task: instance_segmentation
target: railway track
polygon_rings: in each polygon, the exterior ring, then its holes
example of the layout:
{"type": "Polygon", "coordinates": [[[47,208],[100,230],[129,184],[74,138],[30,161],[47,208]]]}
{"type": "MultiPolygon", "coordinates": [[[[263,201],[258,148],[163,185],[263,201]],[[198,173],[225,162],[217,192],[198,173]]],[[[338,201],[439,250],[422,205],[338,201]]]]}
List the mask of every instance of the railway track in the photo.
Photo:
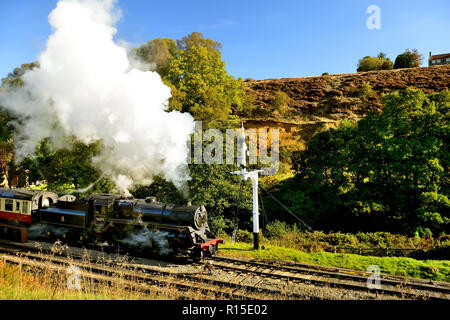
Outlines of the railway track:
{"type": "MultiPolygon", "coordinates": [[[[386,275],[381,275],[381,289],[368,289],[366,285],[367,279],[370,274],[358,271],[297,263],[293,263],[274,261],[259,261],[238,259],[219,256],[194,264],[198,268],[198,272],[192,273],[177,273],[152,266],[113,260],[106,261],[105,258],[89,257],[79,254],[70,253],[70,259],[60,255],[56,255],[48,249],[28,247],[19,244],[0,242],[0,252],[5,260],[12,263],[45,263],[61,267],[76,265],[89,276],[97,276],[108,277],[111,281],[119,275],[127,281],[138,282],[159,292],[162,287],[171,287],[183,292],[195,292],[204,297],[230,299],[334,299],[334,296],[342,296],[341,291],[351,292],[350,298],[359,297],[363,299],[388,299],[392,298],[446,300],[450,300],[450,284],[446,283],[386,275]],[[221,277],[216,276],[220,271],[221,277]],[[334,289],[335,295],[331,294],[334,289]]],[[[192,299],[192,294],[182,295],[178,298],[192,299]]]]}
{"type": "Polygon", "coordinates": [[[380,276],[380,288],[369,289],[367,286],[367,280],[371,273],[353,270],[298,263],[274,261],[246,260],[219,256],[208,260],[212,268],[257,275],[263,277],[269,278],[282,279],[296,283],[304,283],[358,291],[368,291],[406,298],[421,298],[442,300],[450,300],[450,283],[418,279],[382,274],[380,276]]]}
{"type": "MultiPolygon", "coordinates": [[[[209,275],[200,273],[196,274],[180,273],[175,273],[166,271],[162,271],[158,268],[153,268],[149,266],[138,266],[121,262],[117,263],[113,261],[106,264],[104,260],[90,259],[76,255],[71,255],[70,259],[62,256],[56,256],[47,252],[43,252],[38,249],[33,250],[29,248],[28,253],[23,251],[23,246],[11,244],[0,243],[0,247],[1,259],[9,263],[39,267],[41,268],[48,267],[61,270],[71,265],[77,266],[83,273],[83,277],[96,280],[100,277],[104,280],[113,282],[115,278],[120,278],[130,282],[145,284],[151,286],[146,289],[156,288],[159,292],[162,287],[166,287],[174,288],[183,292],[196,292],[209,297],[217,297],[227,299],[247,300],[272,299],[304,299],[309,298],[304,295],[293,293],[286,294],[279,290],[260,287],[249,284],[244,284],[238,281],[230,282],[215,279],[209,275]]],[[[192,294],[183,297],[188,299],[192,298],[192,294]]]]}

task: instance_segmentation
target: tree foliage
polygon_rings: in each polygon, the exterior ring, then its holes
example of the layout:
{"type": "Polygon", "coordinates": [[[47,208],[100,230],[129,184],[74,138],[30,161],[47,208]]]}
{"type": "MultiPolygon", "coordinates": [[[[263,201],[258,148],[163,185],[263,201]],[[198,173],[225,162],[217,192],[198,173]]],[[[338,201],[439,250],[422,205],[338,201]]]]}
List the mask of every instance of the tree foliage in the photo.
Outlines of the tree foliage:
{"type": "Polygon", "coordinates": [[[181,111],[186,112],[190,112],[196,119],[208,122],[215,120],[224,120],[230,117],[233,111],[237,112],[242,109],[244,100],[245,93],[243,89],[242,81],[236,79],[227,73],[224,62],[221,58],[221,44],[210,39],[205,39],[201,33],[195,32],[178,41],[179,54],[170,62],[168,70],[168,80],[175,88],[181,92],[180,97],[182,98],[178,102],[181,111]]]}
{"type": "MultiPolygon", "coordinates": [[[[62,190],[84,187],[99,178],[100,174],[91,164],[90,159],[99,152],[102,145],[101,141],[89,144],[82,143],[73,137],[63,137],[66,141],[66,148],[58,150],[55,149],[52,143],[49,139],[44,139],[37,148],[34,155],[29,156],[19,163],[15,160],[14,151],[15,135],[16,129],[11,123],[20,124],[21,119],[0,107],[0,161],[5,164],[2,167],[3,174],[7,179],[10,187],[13,178],[18,176],[18,186],[23,187],[28,182],[39,180],[47,180],[49,189],[62,190]]],[[[13,72],[9,73],[7,77],[2,79],[2,85],[1,89],[6,95],[9,90],[23,86],[23,81],[22,77],[26,71],[31,70],[39,66],[37,62],[22,64],[20,68],[15,68],[13,72]]],[[[105,179],[97,186],[107,191],[111,190],[112,184],[105,179]]]]}
{"type": "Polygon", "coordinates": [[[28,165],[34,172],[39,174],[41,179],[47,180],[49,189],[54,190],[70,190],[85,187],[100,177],[100,173],[91,165],[91,158],[99,153],[103,144],[99,141],[88,144],[79,141],[71,136],[66,143],[66,148],[56,150],[50,141],[46,139],[40,144],[36,151],[36,155],[27,159],[28,165]]]}
{"type": "MultiPolygon", "coordinates": [[[[21,164],[16,162],[14,151],[14,141],[15,129],[11,122],[18,120],[17,117],[0,105],[0,183],[2,183],[5,177],[9,187],[11,186],[14,178],[19,177],[19,185],[25,183],[26,179],[25,170],[28,169],[21,164]]],[[[23,64],[19,67],[15,68],[8,76],[2,79],[2,83],[0,89],[0,94],[6,94],[10,91],[23,86],[22,76],[26,71],[31,70],[39,66],[37,62],[23,64]]]]}
{"type": "Polygon", "coordinates": [[[296,177],[294,184],[298,192],[297,198],[304,197],[302,210],[308,210],[314,218],[330,228],[337,226],[355,231],[385,231],[421,233],[448,231],[450,207],[448,184],[449,153],[448,146],[448,122],[450,102],[450,93],[446,91],[436,94],[425,95],[422,91],[410,88],[403,91],[389,94],[383,97],[384,108],[382,114],[370,113],[356,124],[347,122],[338,129],[319,133],[312,139],[303,155],[293,160],[296,177]],[[315,207],[319,201],[321,205],[315,207]],[[308,203],[313,204],[305,208],[308,203]]]}
{"type": "Polygon", "coordinates": [[[413,49],[412,51],[409,49],[405,49],[407,50],[403,53],[397,56],[395,60],[394,67],[395,69],[402,68],[406,68],[419,67],[421,64],[423,60],[423,56],[422,55],[418,53],[417,49],[413,49]]]}
{"type": "Polygon", "coordinates": [[[140,58],[151,66],[154,71],[155,71],[164,79],[167,77],[168,69],[170,63],[173,58],[177,56],[178,52],[177,44],[173,39],[163,38],[157,38],[144,43],[141,47],[132,49],[132,53],[140,58]]]}
{"type": "Polygon", "coordinates": [[[376,70],[389,70],[393,68],[393,64],[391,60],[387,58],[385,53],[381,52],[380,52],[377,57],[375,57],[367,56],[359,60],[358,64],[357,69],[358,72],[362,72],[376,70]]]}
{"type": "Polygon", "coordinates": [[[9,73],[7,77],[3,78],[2,79],[2,88],[5,89],[10,89],[14,88],[21,87],[23,86],[23,82],[22,77],[25,73],[25,72],[33,69],[40,66],[39,65],[37,62],[27,63],[21,65],[21,67],[18,67],[13,70],[13,72],[9,73]]]}
{"type": "Polygon", "coordinates": [[[180,40],[166,39],[155,39],[147,42],[140,47],[132,49],[132,54],[136,55],[152,66],[154,70],[159,73],[166,85],[170,86],[172,96],[169,101],[169,111],[174,110],[191,113],[196,120],[203,120],[206,126],[214,124],[217,126],[217,121],[229,120],[244,109],[251,109],[252,100],[246,96],[241,79],[236,79],[225,71],[225,63],[222,59],[221,54],[222,45],[198,32],[193,32],[180,40]]]}

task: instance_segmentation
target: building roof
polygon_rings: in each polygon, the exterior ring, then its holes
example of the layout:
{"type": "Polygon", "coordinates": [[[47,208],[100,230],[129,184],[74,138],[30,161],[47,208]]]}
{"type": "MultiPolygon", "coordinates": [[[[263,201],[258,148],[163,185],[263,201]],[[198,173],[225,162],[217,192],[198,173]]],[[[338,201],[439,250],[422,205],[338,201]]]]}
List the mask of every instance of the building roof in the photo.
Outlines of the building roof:
{"type": "Polygon", "coordinates": [[[444,54],[432,55],[430,58],[430,60],[445,58],[450,57],[450,53],[446,53],[444,54]]]}

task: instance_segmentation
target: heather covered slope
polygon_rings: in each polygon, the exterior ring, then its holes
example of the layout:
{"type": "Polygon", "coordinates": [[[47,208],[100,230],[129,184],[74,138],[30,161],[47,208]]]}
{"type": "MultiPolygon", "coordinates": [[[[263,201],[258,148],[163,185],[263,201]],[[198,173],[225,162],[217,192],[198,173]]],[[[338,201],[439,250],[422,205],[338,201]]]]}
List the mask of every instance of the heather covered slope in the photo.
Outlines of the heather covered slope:
{"type": "Polygon", "coordinates": [[[382,93],[403,89],[412,86],[427,93],[441,91],[450,87],[450,65],[442,66],[373,71],[358,73],[331,75],[313,77],[252,80],[246,82],[248,92],[255,97],[257,105],[264,111],[270,106],[274,94],[279,90],[289,95],[289,106],[292,110],[292,114],[298,116],[306,115],[321,116],[333,119],[364,113],[361,109],[360,93],[363,82],[368,82],[372,87],[375,94],[371,99],[371,105],[381,108],[380,99],[382,93]]]}
{"type": "Polygon", "coordinates": [[[335,127],[344,119],[357,120],[370,110],[382,110],[381,98],[382,94],[411,87],[423,90],[426,93],[438,92],[450,88],[450,65],[442,66],[374,71],[355,73],[296,78],[269,79],[263,80],[245,80],[246,91],[253,97],[256,107],[246,118],[246,126],[260,128],[280,128],[281,146],[282,158],[286,160],[291,151],[303,150],[306,143],[314,133],[326,129],[335,127]],[[287,94],[287,105],[277,112],[274,106],[274,99],[278,91],[287,94]],[[364,90],[369,84],[372,89],[364,90]]]}

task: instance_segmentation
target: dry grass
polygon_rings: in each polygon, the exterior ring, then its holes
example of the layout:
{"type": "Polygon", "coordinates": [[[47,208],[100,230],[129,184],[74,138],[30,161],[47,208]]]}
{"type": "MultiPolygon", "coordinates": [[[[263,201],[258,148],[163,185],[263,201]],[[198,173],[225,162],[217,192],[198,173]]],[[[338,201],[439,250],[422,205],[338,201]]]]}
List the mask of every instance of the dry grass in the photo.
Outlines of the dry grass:
{"type": "Polygon", "coordinates": [[[9,257],[5,259],[0,256],[0,299],[5,300],[118,300],[128,300],[191,299],[217,299],[217,297],[209,297],[199,292],[181,292],[171,283],[171,279],[160,277],[166,283],[159,286],[151,286],[138,280],[139,272],[131,267],[130,260],[127,256],[122,256],[113,261],[105,259],[94,267],[110,268],[115,274],[93,274],[89,272],[89,266],[94,266],[86,251],[84,258],[75,260],[61,243],[57,242],[52,246],[52,255],[42,253],[38,254],[44,260],[39,262],[29,260],[24,256],[9,257]],[[70,284],[77,284],[77,278],[67,265],[55,265],[53,258],[69,261],[70,266],[85,266],[81,271],[78,288],[70,288],[70,284]],[[15,263],[4,262],[13,259],[15,263]]]}

